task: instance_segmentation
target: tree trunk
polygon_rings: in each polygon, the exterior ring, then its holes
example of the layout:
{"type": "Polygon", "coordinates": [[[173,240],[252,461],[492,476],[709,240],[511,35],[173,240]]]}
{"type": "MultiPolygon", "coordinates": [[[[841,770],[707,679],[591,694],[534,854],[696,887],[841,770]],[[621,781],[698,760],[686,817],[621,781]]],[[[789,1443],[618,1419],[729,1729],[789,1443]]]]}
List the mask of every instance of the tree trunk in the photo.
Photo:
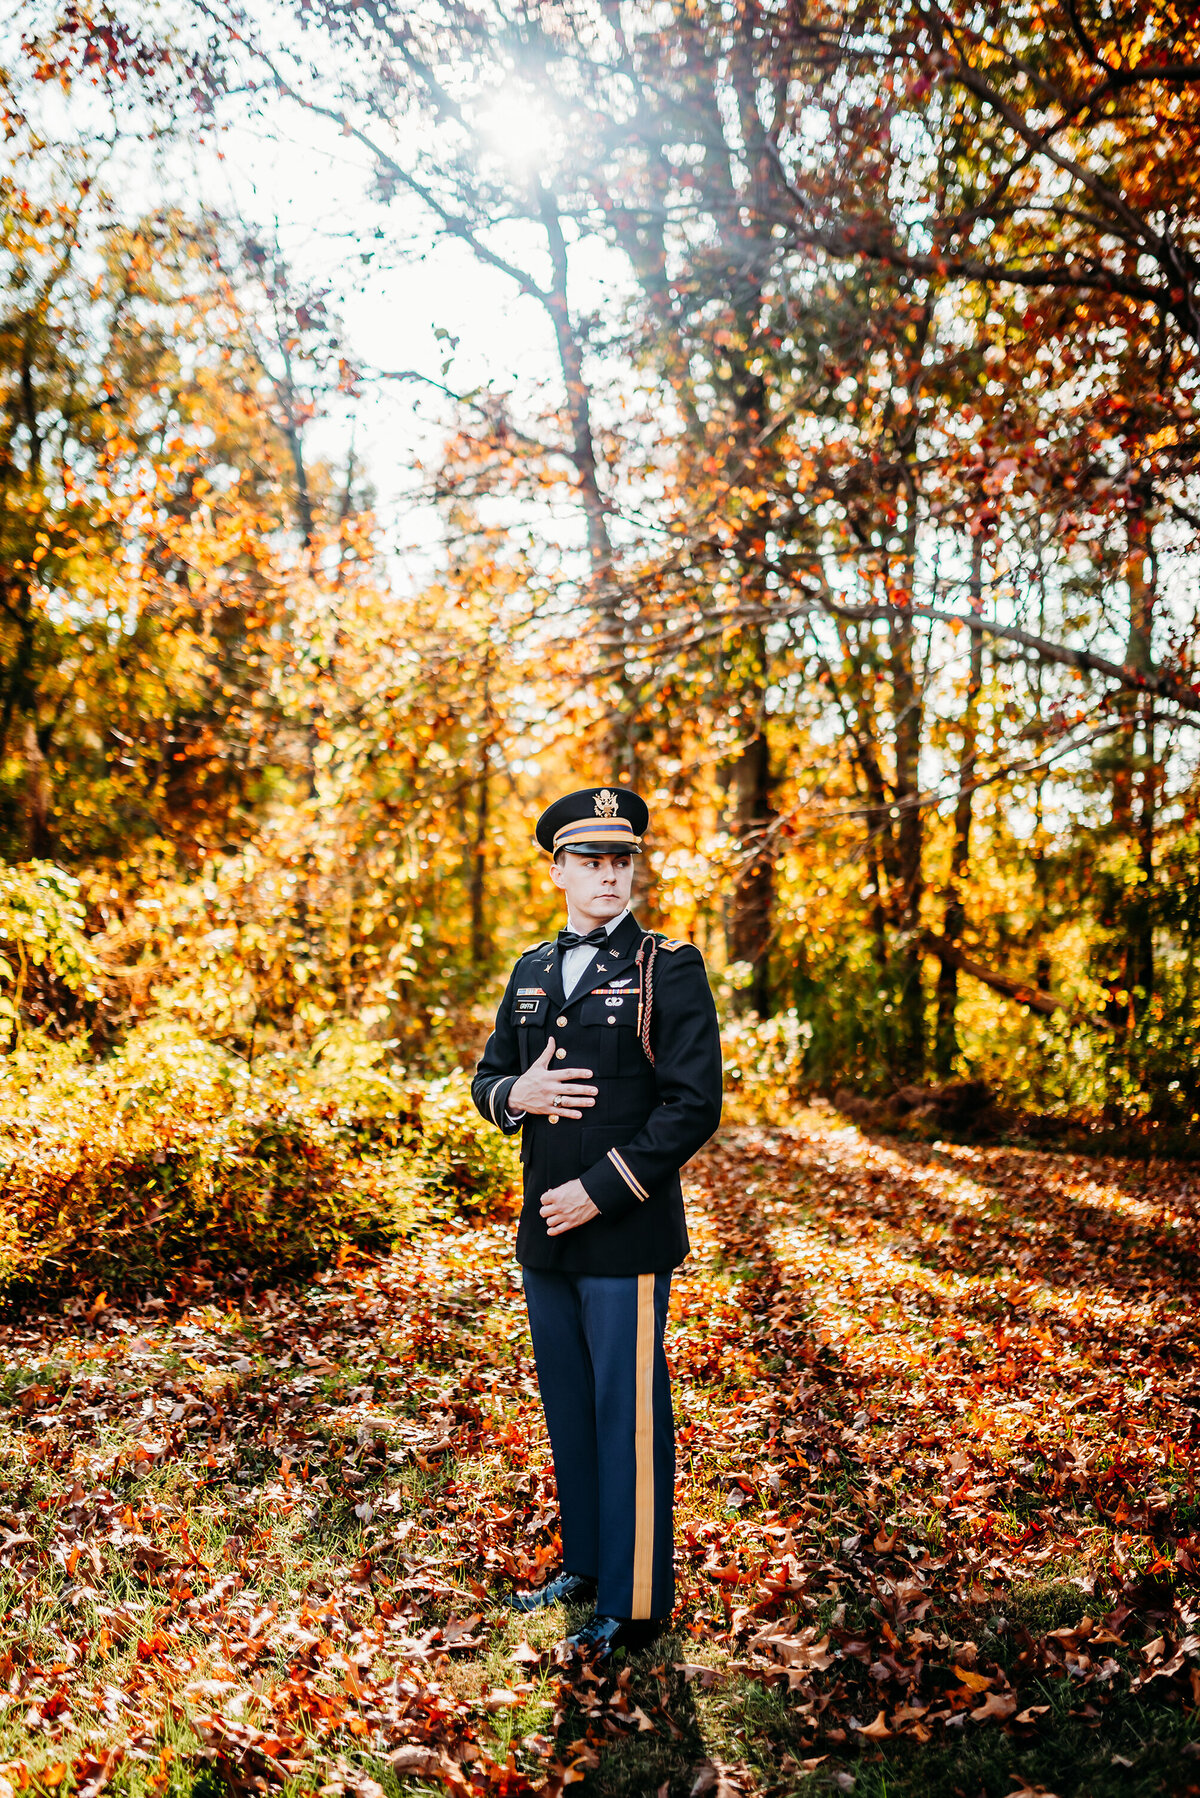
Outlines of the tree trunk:
{"type": "MultiPolygon", "coordinates": [[[[896,927],[900,982],[897,995],[899,1072],[910,1082],[924,1078],[926,1059],[926,1037],[921,915],[924,892],[924,812],[920,802],[920,760],[923,726],[923,694],[915,663],[915,628],[910,607],[915,596],[918,490],[915,473],[916,414],[898,433],[897,446],[901,459],[897,498],[904,497],[904,523],[900,574],[909,605],[889,626],[889,645],[894,724],[897,907],[896,927]]],[[[933,309],[926,304],[919,321],[908,380],[919,380],[933,309]]]]}
{"type": "Polygon", "coordinates": [[[873,946],[880,984],[886,982],[888,961],[887,918],[887,901],[884,886],[884,875],[879,849],[878,831],[873,821],[867,843],[867,855],[869,878],[868,892],[871,899],[870,914],[873,946]]]}
{"type": "MultiPolygon", "coordinates": [[[[978,700],[982,684],[983,639],[979,633],[971,633],[969,674],[963,709],[961,754],[958,765],[958,793],[955,809],[949,876],[945,892],[942,938],[948,944],[957,947],[965,920],[961,886],[969,869],[973,795],[971,788],[977,758],[978,700]]],[[[934,1061],[937,1078],[944,1081],[952,1077],[959,1050],[956,1023],[958,991],[958,964],[946,955],[941,960],[937,985],[937,1007],[934,1061]]],[[[982,536],[975,537],[972,547],[970,594],[972,607],[978,611],[982,603],[982,536]]]]}
{"type": "MultiPolygon", "coordinates": [[[[1143,760],[1138,790],[1138,814],[1134,819],[1135,745],[1133,728],[1129,732],[1128,789],[1125,794],[1126,827],[1137,843],[1139,868],[1142,877],[1133,906],[1125,952],[1124,978],[1132,1016],[1140,1018],[1153,996],[1155,975],[1153,929],[1157,780],[1154,703],[1152,695],[1133,703],[1141,715],[1143,760]]],[[[1130,627],[1125,662],[1142,671],[1152,667],[1152,647],[1156,593],[1156,561],[1154,555],[1152,497],[1145,482],[1136,487],[1129,518],[1126,573],[1130,602],[1130,627]]]]}
{"type": "MultiPolygon", "coordinates": [[[[17,640],[9,665],[0,669],[0,761],[16,751],[18,734],[29,734],[22,730],[22,720],[30,721],[36,698],[36,682],[33,674],[36,639],[36,618],[28,586],[9,586],[6,609],[16,623],[17,640]]],[[[13,847],[30,854],[30,830],[33,821],[28,798],[22,799],[20,788],[0,799],[0,826],[13,840],[13,847]]],[[[26,762],[27,779],[32,772],[26,762]]]]}
{"type": "Polygon", "coordinates": [[[488,830],[490,802],[490,742],[484,735],[480,745],[475,824],[469,897],[470,909],[470,956],[472,967],[482,969],[488,959],[489,942],[487,933],[485,912],[488,830]]]}
{"type": "MultiPolygon", "coordinates": [[[[345,528],[352,514],[354,495],[354,481],[356,470],[355,437],[353,428],[347,454],[345,479],[338,511],[339,541],[337,568],[333,583],[335,590],[340,592],[344,588],[347,556],[347,545],[345,528]]],[[[341,627],[339,622],[337,635],[340,636],[341,627]]]]}
{"type": "Polygon", "coordinates": [[[51,852],[51,840],[49,826],[50,798],[50,786],[48,765],[40,745],[32,716],[26,720],[24,735],[24,763],[25,836],[29,855],[36,858],[47,858],[51,852]]]}
{"type": "Polygon", "coordinates": [[[637,694],[626,670],[624,657],[626,636],[614,574],[612,545],[608,525],[608,504],[601,489],[589,391],[583,368],[583,344],[570,308],[568,288],[568,253],[557,200],[540,181],[536,193],[551,266],[551,284],[541,295],[552,324],[565,393],[572,441],[569,454],[586,523],[590,584],[589,603],[599,624],[598,641],[605,658],[617,664],[614,675],[619,697],[609,715],[605,737],[605,751],[612,778],[634,783],[637,771],[636,726],[637,694]]]}
{"type": "Polygon", "coordinates": [[[768,742],[761,725],[741,752],[731,771],[732,831],[741,853],[735,876],[727,949],[730,960],[750,964],[754,972],[748,990],[749,1007],[761,1017],[769,1016],[772,1006],[770,963],[774,907],[774,849],[770,832],[775,814],[768,742]]]}
{"type": "Polygon", "coordinates": [[[1135,1007],[1139,1016],[1145,1010],[1154,994],[1156,974],[1154,940],[1155,888],[1155,850],[1158,780],[1157,752],[1154,700],[1148,697],[1143,703],[1143,749],[1144,763],[1140,789],[1140,805],[1138,825],[1139,863],[1142,879],[1136,936],[1133,944],[1134,964],[1130,971],[1133,976],[1130,990],[1135,994],[1135,1007]]]}
{"type": "Polygon", "coordinates": [[[892,622],[889,633],[893,702],[895,710],[895,799],[899,814],[896,830],[896,945],[898,966],[897,1005],[897,1073],[907,1082],[919,1081],[924,1076],[926,1047],[920,930],[924,884],[923,861],[923,815],[918,802],[922,711],[914,665],[913,620],[903,612],[892,622]]]}
{"type": "MultiPolygon", "coordinates": [[[[769,653],[762,628],[748,632],[735,666],[740,679],[736,694],[742,720],[752,719],[754,734],[744,743],[730,772],[733,797],[732,833],[739,848],[729,938],[731,959],[750,964],[753,971],[748,993],[749,1007],[762,1018],[773,1009],[770,958],[774,929],[774,787],[766,728],[766,698],[769,681],[769,653]]],[[[770,503],[760,496],[772,483],[760,437],[768,415],[765,380],[756,365],[754,323],[760,303],[759,285],[749,276],[740,304],[747,326],[747,348],[741,352],[730,350],[737,451],[744,482],[757,485],[760,497],[743,499],[744,510],[734,549],[741,593],[761,611],[767,610],[768,592],[765,580],[765,543],[770,521],[770,503]]]]}

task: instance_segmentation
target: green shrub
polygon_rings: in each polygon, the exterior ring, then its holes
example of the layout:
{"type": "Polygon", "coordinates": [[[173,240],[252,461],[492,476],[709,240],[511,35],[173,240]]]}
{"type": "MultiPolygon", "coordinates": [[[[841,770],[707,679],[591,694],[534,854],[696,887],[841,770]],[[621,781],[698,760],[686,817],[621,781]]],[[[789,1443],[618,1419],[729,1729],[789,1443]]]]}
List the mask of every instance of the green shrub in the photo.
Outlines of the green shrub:
{"type": "Polygon", "coordinates": [[[0,1044],[7,1043],[18,1029],[22,1002],[30,975],[36,970],[56,981],[61,988],[77,997],[94,995],[98,965],[84,933],[85,912],[79,897],[79,882],[51,862],[33,861],[21,864],[0,864],[0,1044]]]}
{"type": "Polygon", "coordinates": [[[452,1202],[457,1208],[482,1215],[507,1209],[520,1186],[519,1138],[504,1136],[482,1118],[471,1100],[469,1077],[458,1068],[443,1078],[430,1082],[420,1106],[421,1138],[418,1153],[418,1174],[428,1195],[452,1202]]]}
{"type": "Polygon", "coordinates": [[[724,1116],[728,1122],[786,1123],[806,1087],[806,1061],[813,1035],[813,1026],[792,1008],[761,1020],[755,1013],[739,1018],[726,1018],[721,1033],[724,1074],[724,1116]]]}
{"type": "MultiPolygon", "coordinates": [[[[323,1094],[319,1067],[277,1058],[252,1067],[178,1025],[158,1023],[136,1029],[121,1050],[102,1061],[87,1060],[81,1043],[53,1044],[33,1038],[0,1064],[0,1290],[172,1286],[196,1277],[299,1269],[328,1262],[348,1244],[384,1242],[410,1223],[420,1190],[412,1148],[393,1139],[371,1153],[361,1143],[364,1108],[323,1094]]],[[[376,1115],[402,1096],[378,1086],[372,1097],[376,1115]]]]}

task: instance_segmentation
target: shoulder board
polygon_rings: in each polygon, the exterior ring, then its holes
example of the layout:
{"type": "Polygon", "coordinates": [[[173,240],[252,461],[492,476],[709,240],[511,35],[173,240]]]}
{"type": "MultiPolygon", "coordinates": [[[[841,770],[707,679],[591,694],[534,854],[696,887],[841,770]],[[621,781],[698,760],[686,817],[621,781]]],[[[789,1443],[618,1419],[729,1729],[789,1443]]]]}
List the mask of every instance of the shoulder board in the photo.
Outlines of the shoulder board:
{"type": "Polygon", "coordinates": [[[663,937],[659,937],[658,947],[670,953],[686,947],[695,947],[690,943],[684,940],[670,940],[663,937]]]}
{"type": "Polygon", "coordinates": [[[549,941],[540,943],[521,951],[519,959],[529,956],[537,955],[545,952],[555,947],[555,939],[549,941]]]}

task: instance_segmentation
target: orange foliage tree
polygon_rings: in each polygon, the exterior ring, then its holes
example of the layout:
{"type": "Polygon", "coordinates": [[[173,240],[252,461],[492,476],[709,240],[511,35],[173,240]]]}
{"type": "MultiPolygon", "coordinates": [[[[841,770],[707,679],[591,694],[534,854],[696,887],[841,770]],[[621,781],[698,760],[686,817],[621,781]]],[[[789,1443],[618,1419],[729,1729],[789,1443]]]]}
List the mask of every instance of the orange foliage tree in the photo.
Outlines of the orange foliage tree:
{"type": "Polygon", "coordinates": [[[752,1013],[791,1007],[808,1032],[805,1078],[894,1084],[975,1072],[1043,1102],[1115,1102],[1187,1116],[1198,1100],[1183,1048],[1194,1025],[1198,862],[1191,749],[1200,701],[1192,676],[1196,365],[1195,207],[1183,159],[1158,156],[1149,108],[1186,147],[1196,125],[1196,28],[1181,10],[1138,2],[1121,23],[1073,4],[822,6],[496,8],[486,19],[431,0],[406,10],[304,6],[298,38],[222,3],[195,9],[239,31],[238,65],[170,44],[149,59],[136,0],[120,33],[68,28],[40,67],[192,92],[218,113],[248,76],[260,111],[298,104],[334,120],[370,153],[382,221],[398,195],[543,309],[558,362],[559,402],[525,418],[500,390],[464,396],[435,489],[446,523],[445,571],[423,598],[396,595],[356,487],[316,468],[307,429],[331,385],[355,391],[329,294],[305,291],[256,239],[204,300],[232,322],[222,364],[204,362],[208,406],[246,406],[222,453],[238,480],[177,509],[191,531],[254,501],[257,559],[243,578],[213,536],[184,556],[228,606],[240,579],[265,636],[236,718],[213,709],[210,751],[257,727],[266,759],[250,833],[295,875],[271,954],[293,942],[306,998],[270,963],[250,1010],[275,1020],[385,1002],[419,1048],[463,1004],[539,898],[520,887],[517,817],[583,757],[646,787],[667,820],[643,904],[701,935],[752,1013]],[[580,556],[518,555],[475,511],[481,497],[521,518],[559,486],[578,503],[580,556]],[[496,139],[523,106],[542,120],[549,148],[534,164],[496,139]],[[583,303],[582,271],[599,260],[615,281],[583,303]]]}

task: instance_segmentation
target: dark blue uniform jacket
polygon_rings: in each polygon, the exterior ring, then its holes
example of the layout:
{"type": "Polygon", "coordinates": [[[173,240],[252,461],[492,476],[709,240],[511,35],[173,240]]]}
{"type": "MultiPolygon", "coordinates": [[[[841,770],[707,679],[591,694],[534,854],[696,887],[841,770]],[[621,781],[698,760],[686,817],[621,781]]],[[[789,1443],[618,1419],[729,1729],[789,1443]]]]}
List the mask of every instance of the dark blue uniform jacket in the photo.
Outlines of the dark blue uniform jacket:
{"type": "Polygon", "coordinates": [[[585,1274],[635,1274],[670,1271],[689,1252],[679,1171],[715,1131],[721,1112],[721,1057],[717,1017],[702,957],[693,945],[656,938],[648,1032],[653,1064],[639,1041],[645,967],[635,960],[646,934],[631,915],[618,926],[568,1001],[563,998],[560,952],[554,942],[525,952],[512,972],[471,1091],[482,1116],[506,1132],[522,1131],[524,1201],[517,1236],[517,1259],[527,1267],[585,1274]],[[510,1124],[505,1110],[512,1084],[543,1051],[550,1034],[564,1054],[553,1065],[590,1069],[599,1095],[579,1119],[530,1115],[510,1124]],[[544,1191],[578,1177],[602,1215],[588,1223],[551,1239],[538,1209],[544,1191]]]}

